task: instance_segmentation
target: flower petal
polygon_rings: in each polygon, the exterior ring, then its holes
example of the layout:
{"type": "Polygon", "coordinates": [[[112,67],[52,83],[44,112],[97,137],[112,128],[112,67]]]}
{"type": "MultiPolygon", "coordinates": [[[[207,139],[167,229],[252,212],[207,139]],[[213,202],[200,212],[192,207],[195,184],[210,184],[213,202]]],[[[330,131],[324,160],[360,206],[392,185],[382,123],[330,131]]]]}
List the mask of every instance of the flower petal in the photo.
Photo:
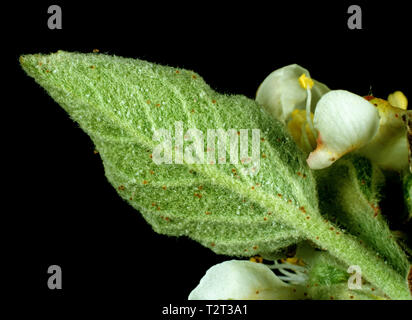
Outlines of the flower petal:
{"type": "Polygon", "coordinates": [[[303,294],[302,289],[286,284],[279,279],[266,265],[249,261],[231,260],[213,266],[206,272],[205,276],[201,279],[199,285],[189,294],[189,300],[218,300],[222,299],[245,300],[267,300],[298,299],[303,298],[303,294]]]}
{"type": "Polygon", "coordinates": [[[379,117],[377,109],[369,102],[365,99],[357,95],[344,90],[335,90],[329,92],[322,97],[317,104],[314,116],[314,125],[318,132],[317,148],[310,154],[307,160],[309,167],[313,169],[320,169],[328,167],[334,162],[345,154],[353,150],[359,149],[372,140],[379,128],[379,117]]]}
{"type": "MultiPolygon", "coordinates": [[[[300,86],[298,79],[303,74],[310,78],[309,72],[307,70],[296,64],[292,64],[276,70],[266,77],[259,87],[256,94],[256,101],[260,104],[275,118],[284,122],[286,121],[294,109],[305,109],[305,103],[307,95],[307,91],[300,86]]],[[[328,87],[321,83],[314,81],[314,85],[312,89],[312,102],[311,106],[313,111],[316,104],[322,95],[329,91],[328,87]]]]}
{"type": "Polygon", "coordinates": [[[407,110],[408,101],[405,95],[400,91],[395,91],[395,92],[389,95],[388,98],[388,102],[394,107],[401,108],[399,109],[407,110]]]}
{"type": "Polygon", "coordinates": [[[378,133],[375,136],[369,143],[358,151],[362,155],[368,158],[384,169],[400,171],[408,167],[408,145],[406,132],[408,132],[403,119],[406,115],[407,111],[403,109],[393,106],[387,101],[377,98],[372,98],[369,103],[376,105],[380,118],[380,124],[378,133]]]}

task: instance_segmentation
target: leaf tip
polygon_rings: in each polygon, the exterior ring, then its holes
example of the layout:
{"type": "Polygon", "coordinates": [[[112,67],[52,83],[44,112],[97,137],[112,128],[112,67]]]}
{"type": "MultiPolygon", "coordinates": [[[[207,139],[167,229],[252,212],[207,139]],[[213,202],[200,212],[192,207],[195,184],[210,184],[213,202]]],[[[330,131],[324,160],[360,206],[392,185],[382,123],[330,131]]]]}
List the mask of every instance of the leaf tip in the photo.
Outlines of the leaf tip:
{"type": "Polygon", "coordinates": [[[38,65],[40,64],[39,54],[24,54],[19,56],[19,62],[21,66],[26,73],[31,74],[31,72],[30,71],[38,65]]]}

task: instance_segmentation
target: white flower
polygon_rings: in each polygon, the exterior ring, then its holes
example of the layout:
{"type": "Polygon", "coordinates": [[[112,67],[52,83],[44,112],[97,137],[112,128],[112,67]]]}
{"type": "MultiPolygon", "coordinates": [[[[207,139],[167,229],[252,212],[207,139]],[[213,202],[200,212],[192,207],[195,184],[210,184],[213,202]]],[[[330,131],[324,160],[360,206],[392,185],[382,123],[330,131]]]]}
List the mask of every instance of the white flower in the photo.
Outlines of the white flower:
{"type": "Polygon", "coordinates": [[[263,264],[249,261],[235,260],[230,260],[213,266],[206,272],[205,276],[201,279],[199,285],[189,294],[189,300],[281,300],[300,299],[304,298],[303,289],[298,286],[293,286],[286,283],[279,279],[269,267],[263,264]]]}
{"type": "Polygon", "coordinates": [[[379,129],[379,115],[377,109],[369,102],[363,98],[347,91],[341,90],[335,90],[327,93],[320,99],[316,107],[314,115],[314,126],[318,133],[316,149],[310,154],[307,160],[309,167],[313,169],[321,169],[329,166],[338,159],[348,152],[358,149],[364,146],[373,139],[379,129]]]}
{"type": "Polygon", "coordinates": [[[307,160],[309,167],[313,169],[322,169],[328,167],[348,152],[355,151],[368,158],[384,169],[400,171],[408,167],[408,145],[406,135],[406,126],[403,120],[405,116],[408,102],[402,92],[398,91],[388,96],[388,101],[370,96],[362,97],[343,90],[330,91],[326,86],[310,79],[307,70],[297,65],[290,65],[275,71],[266,78],[258,90],[256,99],[273,117],[286,123],[291,135],[303,151],[310,154],[307,160]],[[304,107],[306,100],[306,110],[304,107]]]}
{"type": "MultiPolygon", "coordinates": [[[[258,89],[256,95],[256,101],[260,104],[275,118],[284,122],[289,118],[293,110],[298,109],[305,109],[308,92],[306,89],[302,88],[297,79],[303,74],[310,79],[310,75],[307,70],[296,64],[292,64],[276,70],[266,77],[258,89]]],[[[314,110],[315,105],[322,95],[329,91],[328,87],[321,83],[314,81],[312,92],[311,110],[314,110]]]]}

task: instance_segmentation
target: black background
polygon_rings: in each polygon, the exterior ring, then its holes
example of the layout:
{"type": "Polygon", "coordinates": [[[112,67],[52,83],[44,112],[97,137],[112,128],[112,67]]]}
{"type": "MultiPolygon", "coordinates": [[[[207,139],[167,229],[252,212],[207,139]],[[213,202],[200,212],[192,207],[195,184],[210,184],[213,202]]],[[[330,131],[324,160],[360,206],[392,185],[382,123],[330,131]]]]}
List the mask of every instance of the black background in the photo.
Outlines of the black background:
{"type": "Polygon", "coordinates": [[[33,80],[25,75],[18,64],[18,55],[28,53],[47,53],[59,50],[89,52],[96,48],[105,53],[138,58],[197,71],[216,90],[223,93],[244,94],[253,99],[258,86],[271,71],[288,64],[297,63],[308,69],[313,77],[334,89],[345,89],[361,95],[368,94],[371,86],[373,95],[384,98],[395,90],[402,90],[408,97],[412,97],[410,78],[412,67],[410,57],[411,27],[406,7],[395,2],[299,1],[232,3],[216,4],[204,1],[188,3],[176,2],[145,4],[141,2],[77,2],[47,1],[42,4],[17,4],[8,12],[15,17],[14,23],[3,29],[8,51],[14,52],[14,61],[10,61],[16,81],[13,92],[14,106],[20,120],[16,145],[20,152],[19,171],[25,174],[24,184],[20,180],[13,213],[28,229],[24,244],[30,252],[24,258],[36,264],[39,294],[43,301],[60,301],[117,298],[137,299],[152,307],[185,300],[209,267],[229,258],[217,255],[189,239],[169,237],[156,234],[137,212],[125,203],[106,180],[99,155],[94,155],[92,141],[33,80]],[[63,290],[48,290],[47,285],[47,267],[53,264],[61,266],[63,273],[63,290]],[[61,5],[63,15],[63,30],[47,29],[47,7],[53,4],[61,5]],[[349,4],[360,4],[363,11],[363,30],[349,30],[347,26],[349,4]]]}

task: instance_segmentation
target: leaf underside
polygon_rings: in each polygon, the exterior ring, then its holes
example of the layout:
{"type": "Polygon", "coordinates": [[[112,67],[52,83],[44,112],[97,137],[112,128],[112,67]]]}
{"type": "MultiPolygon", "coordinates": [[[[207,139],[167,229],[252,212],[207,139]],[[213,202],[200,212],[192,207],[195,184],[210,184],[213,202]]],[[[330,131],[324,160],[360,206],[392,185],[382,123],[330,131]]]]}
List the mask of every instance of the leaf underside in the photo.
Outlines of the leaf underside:
{"type": "MultiPolygon", "coordinates": [[[[347,264],[360,264],[366,278],[380,285],[387,294],[394,298],[411,298],[403,275],[395,262],[392,269],[374,252],[379,246],[361,246],[355,235],[340,229],[339,225],[325,220],[319,210],[315,177],[307,165],[303,154],[286,131],[284,125],[270,117],[256,102],[241,95],[224,95],[213,91],[200,76],[192,71],[153,64],[145,61],[98,54],[85,54],[59,51],[48,55],[25,55],[20,58],[21,65],[49,94],[92,139],[103,162],[106,176],[121,197],[140,212],[156,232],[173,236],[188,236],[217,253],[235,256],[271,256],[281,249],[307,239],[347,264]],[[173,147],[180,142],[175,136],[176,122],[183,123],[183,131],[196,128],[204,134],[204,151],[207,151],[206,136],[209,129],[238,130],[247,129],[249,133],[249,152],[251,148],[251,133],[254,128],[260,130],[259,166],[253,175],[248,174],[254,165],[244,163],[230,164],[228,146],[225,163],[207,164],[156,164],[153,160],[153,151],[159,143],[152,138],[156,130],[165,129],[171,133],[173,147]]],[[[184,142],[184,148],[192,146],[190,140],[184,142]]],[[[173,160],[177,152],[173,149],[173,160]]]]}
{"type": "Polygon", "coordinates": [[[213,91],[198,74],[191,71],[158,65],[139,60],[95,54],[79,54],[60,51],[50,55],[28,55],[21,58],[22,66],[69,114],[92,139],[103,161],[106,175],[121,197],[139,211],[158,233],[176,236],[184,235],[194,239],[218,253],[238,256],[265,255],[302,240],[302,235],[298,231],[276,218],[278,214],[290,208],[317,208],[313,176],[306,165],[304,157],[286,132],[282,124],[274,121],[254,101],[242,96],[221,95],[213,91]],[[163,128],[171,131],[174,143],[175,121],[183,121],[184,130],[197,128],[206,134],[208,129],[260,129],[260,169],[255,176],[242,173],[242,168],[248,168],[240,162],[236,164],[155,164],[151,157],[156,143],[152,138],[155,130],[163,128]],[[268,194],[273,198],[274,208],[264,208],[254,200],[261,194],[268,194]]]}

